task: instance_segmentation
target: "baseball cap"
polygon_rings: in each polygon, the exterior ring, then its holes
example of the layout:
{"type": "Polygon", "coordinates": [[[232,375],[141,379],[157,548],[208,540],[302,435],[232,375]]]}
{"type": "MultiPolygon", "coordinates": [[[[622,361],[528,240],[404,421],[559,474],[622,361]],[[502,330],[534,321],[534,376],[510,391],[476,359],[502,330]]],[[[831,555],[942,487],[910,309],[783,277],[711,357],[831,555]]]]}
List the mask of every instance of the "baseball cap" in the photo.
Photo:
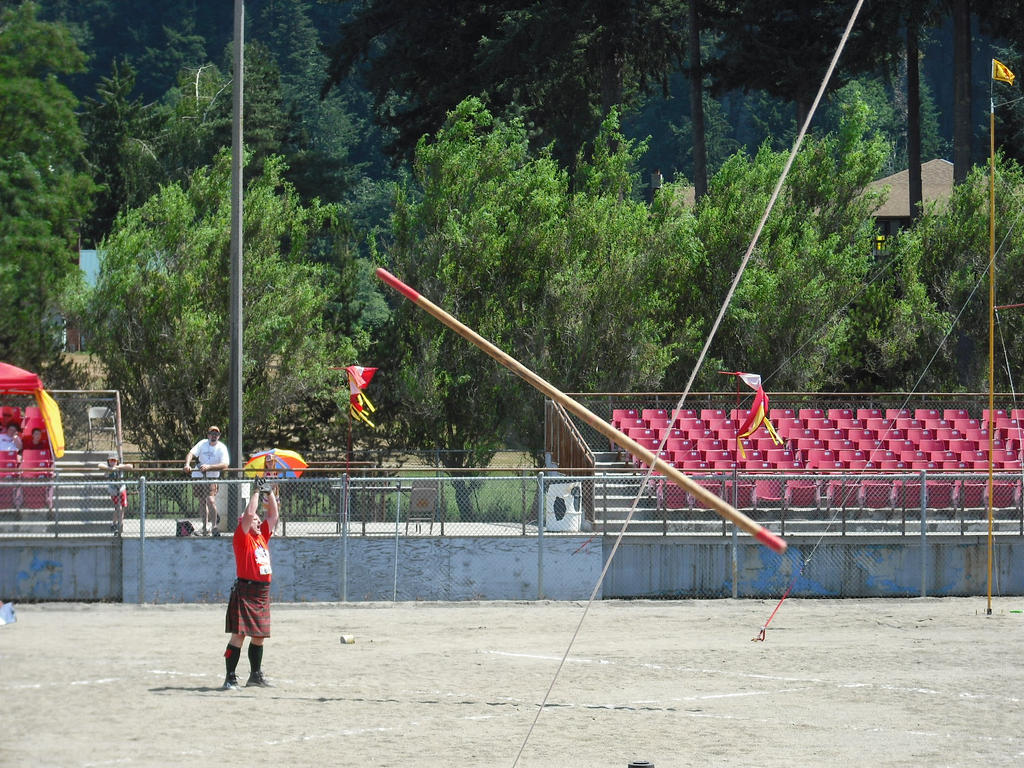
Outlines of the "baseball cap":
{"type": "Polygon", "coordinates": [[[210,426],[208,429],[208,433],[211,432],[215,432],[219,434],[222,432],[218,426],[210,426]]]}

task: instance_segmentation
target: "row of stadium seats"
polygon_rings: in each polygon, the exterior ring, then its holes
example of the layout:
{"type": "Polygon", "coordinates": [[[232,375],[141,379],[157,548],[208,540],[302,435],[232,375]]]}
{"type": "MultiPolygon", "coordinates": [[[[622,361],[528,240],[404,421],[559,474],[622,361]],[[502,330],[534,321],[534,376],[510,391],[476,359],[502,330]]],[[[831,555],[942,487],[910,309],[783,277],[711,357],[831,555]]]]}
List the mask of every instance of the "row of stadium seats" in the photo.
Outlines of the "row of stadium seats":
{"type": "MultiPolygon", "coordinates": [[[[958,480],[946,478],[926,481],[923,488],[920,480],[860,476],[839,478],[814,477],[796,478],[770,478],[737,482],[727,479],[697,478],[697,483],[740,508],[791,509],[798,508],[821,509],[851,508],[870,509],[899,509],[916,510],[923,506],[935,510],[982,509],[988,507],[988,482],[982,479],[958,480]]],[[[992,504],[994,508],[1020,508],[1022,497],[1022,484],[1020,478],[1012,480],[1000,480],[993,483],[992,504]]],[[[665,509],[703,507],[701,503],[688,493],[674,484],[663,481],[658,486],[659,503],[665,509]]]]}
{"type": "MultiPolygon", "coordinates": [[[[988,466],[989,433],[985,427],[987,410],[981,420],[971,418],[965,411],[887,412],[862,410],[856,413],[882,413],[863,418],[848,411],[802,409],[803,419],[784,409],[775,427],[782,444],[777,444],[764,426],[749,437],[737,441],[737,429],[747,412],[735,411],[723,421],[716,420],[724,411],[705,410],[695,417],[693,411],[677,412],[671,422],[659,420],[666,411],[648,408],[633,418],[634,411],[617,411],[613,425],[651,451],[662,450],[660,458],[687,469],[715,468],[792,469],[973,469],[988,466]]],[[[994,467],[1005,469],[1019,468],[1023,430],[1014,414],[1024,416],[1024,412],[997,412],[992,441],[994,467]]]]}

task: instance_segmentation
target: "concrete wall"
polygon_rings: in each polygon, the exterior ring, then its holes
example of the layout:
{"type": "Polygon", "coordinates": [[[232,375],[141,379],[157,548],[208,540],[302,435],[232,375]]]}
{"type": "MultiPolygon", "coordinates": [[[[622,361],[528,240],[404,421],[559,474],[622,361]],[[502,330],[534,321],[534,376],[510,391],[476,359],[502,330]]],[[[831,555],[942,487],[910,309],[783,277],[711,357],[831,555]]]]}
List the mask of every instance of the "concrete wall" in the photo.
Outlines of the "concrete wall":
{"type": "MultiPolygon", "coordinates": [[[[272,598],[290,602],[313,601],[434,600],[480,600],[586,599],[590,594],[603,566],[601,541],[576,537],[547,537],[538,551],[538,539],[517,537],[373,538],[352,537],[346,542],[339,537],[309,538],[275,538],[271,544],[273,568],[272,598]]],[[[226,600],[235,574],[230,539],[190,539],[162,538],[147,540],[143,549],[138,540],[124,539],[124,602],[139,602],[140,584],[147,603],[218,602],[226,600]]]]}
{"type": "MultiPolygon", "coordinates": [[[[984,595],[987,588],[987,538],[931,535],[923,551],[920,537],[788,537],[789,551],[780,557],[746,537],[628,537],[623,540],[597,597],[740,597],[779,598],[791,584],[793,597],[876,597],[921,595],[942,596],[984,595]]],[[[275,601],[490,600],[586,600],[592,592],[614,539],[573,535],[536,538],[512,537],[315,538],[279,537],[272,542],[275,601]]],[[[230,539],[173,538],[135,539],[0,540],[0,600],[105,600],[160,603],[224,602],[235,576],[230,539]]],[[[1024,538],[1000,536],[994,544],[993,595],[1024,595],[1024,569],[1016,565],[1024,555],[1024,538]]]]}
{"type": "MultiPolygon", "coordinates": [[[[987,594],[987,538],[983,536],[927,536],[927,548],[923,550],[920,537],[809,537],[787,536],[788,552],[780,556],[742,536],[737,537],[734,558],[733,538],[704,539],[662,537],[624,539],[603,584],[603,597],[780,597],[792,583],[792,597],[860,597],[963,596],[987,594]]],[[[1000,536],[993,545],[993,594],[1024,595],[1024,569],[1019,565],[1024,557],[1024,538],[1000,536]]]]}

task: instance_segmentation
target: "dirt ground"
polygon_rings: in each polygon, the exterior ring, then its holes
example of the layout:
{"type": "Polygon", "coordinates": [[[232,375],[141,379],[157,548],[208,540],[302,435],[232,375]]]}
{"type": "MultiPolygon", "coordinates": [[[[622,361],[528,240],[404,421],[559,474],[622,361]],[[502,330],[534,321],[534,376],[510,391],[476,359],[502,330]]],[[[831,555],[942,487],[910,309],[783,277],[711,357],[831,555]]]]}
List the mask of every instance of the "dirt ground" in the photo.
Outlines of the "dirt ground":
{"type": "MultiPolygon", "coordinates": [[[[202,605],[17,604],[17,623],[0,626],[0,766],[489,766],[622,768],[643,759],[657,766],[1007,766],[1024,764],[1024,624],[1024,598],[999,598],[987,616],[985,598],[966,599],[786,600],[768,627],[765,642],[751,642],[776,606],[776,601],[599,602],[585,614],[581,603],[275,604],[272,637],[267,643],[263,667],[275,688],[219,691],[224,675],[223,607],[202,605]]],[[[243,650],[238,676],[245,681],[249,666],[243,650]]]]}

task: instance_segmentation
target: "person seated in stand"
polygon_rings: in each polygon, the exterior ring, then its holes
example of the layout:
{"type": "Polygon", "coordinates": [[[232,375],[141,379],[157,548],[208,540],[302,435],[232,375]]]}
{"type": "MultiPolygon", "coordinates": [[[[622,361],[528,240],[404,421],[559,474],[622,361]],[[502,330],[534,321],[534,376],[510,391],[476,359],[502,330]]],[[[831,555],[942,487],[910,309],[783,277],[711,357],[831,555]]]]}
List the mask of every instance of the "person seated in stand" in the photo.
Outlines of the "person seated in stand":
{"type": "Polygon", "coordinates": [[[41,428],[35,426],[27,438],[23,440],[23,449],[38,450],[49,450],[49,440],[44,436],[41,428]]]}
{"type": "Polygon", "coordinates": [[[14,451],[20,453],[23,449],[23,444],[20,436],[18,432],[18,426],[13,423],[9,423],[0,435],[0,452],[14,451]]]}

